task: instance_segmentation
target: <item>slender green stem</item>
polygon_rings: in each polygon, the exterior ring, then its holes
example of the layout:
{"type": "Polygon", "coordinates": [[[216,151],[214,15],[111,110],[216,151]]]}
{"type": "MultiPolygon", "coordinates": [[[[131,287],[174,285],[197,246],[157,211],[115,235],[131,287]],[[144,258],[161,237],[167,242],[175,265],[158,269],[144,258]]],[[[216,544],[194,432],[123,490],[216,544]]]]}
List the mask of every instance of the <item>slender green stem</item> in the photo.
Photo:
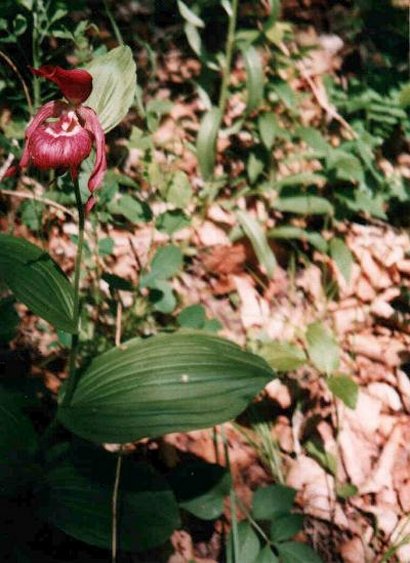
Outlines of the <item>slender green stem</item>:
{"type": "Polygon", "coordinates": [[[79,291],[81,264],[84,239],[85,214],[78,181],[78,178],[73,178],[77,206],[79,218],[79,231],[75,264],[74,285],[73,323],[76,331],[72,334],[72,341],[69,359],[69,375],[67,385],[62,404],[67,406],[70,402],[77,384],[76,361],[78,347],[79,333],[80,305],[80,293],[79,291]]]}
{"type": "Polygon", "coordinates": [[[115,476],[112,499],[112,563],[116,563],[117,559],[118,539],[118,502],[120,479],[123,455],[121,447],[117,460],[115,476]]]}
{"type": "MultiPolygon", "coordinates": [[[[32,51],[33,67],[37,69],[40,65],[39,48],[38,25],[38,17],[36,11],[33,11],[33,19],[32,42],[32,51]]],[[[37,76],[33,75],[33,86],[34,108],[34,112],[40,107],[41,103],[41,97],[40,82],[37,76]]]]}
{"type": "Polygon", "coordinates": [[[228,95],[228,90],[234,46],[237,18],[238,6],[239,0],[233,0],[231,5],[232,11],[229,20],[228,31],[226,43],[225,62],[223,70],[222,81],[218,106],[221,112],[221,115],[223,115],[225,108],[228,95]]]}
{"type": "Polygon", "coordinates": [[[124,44],[123,38],[118,26],[112,13],[109,7],[107,0],[103,0],[104,8],[107,16],[110,21],[112,27],[114,32],[114,34],[117,40],[120,45],[124,44]]]}
{"type": "MultiPolygon", "coordinates": [[[[230,500],[231,515],[232,533],[232,560],[228,563],[240,563],[238,558],[239,552],[239,546],[238,523],[237,518],[236,495],[233,483],[230,488],[230,492],[229,496],[230,500]]],[[[223,424],[221,427],[221,434],[223,442],[224,450],[224,454],[226,466],[232,477],[232,474],[229,453],[228,445],[225,433],[225,430],[223,424]]]]}

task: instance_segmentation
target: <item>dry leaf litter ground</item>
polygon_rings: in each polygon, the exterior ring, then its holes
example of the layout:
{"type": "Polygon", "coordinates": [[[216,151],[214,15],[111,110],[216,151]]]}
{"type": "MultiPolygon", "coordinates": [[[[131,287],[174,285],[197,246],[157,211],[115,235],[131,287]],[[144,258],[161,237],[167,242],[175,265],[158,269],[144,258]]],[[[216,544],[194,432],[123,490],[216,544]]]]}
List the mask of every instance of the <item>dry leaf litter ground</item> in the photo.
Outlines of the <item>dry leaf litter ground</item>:
{"type": "MultiPolygon", "coordinates": [[[[410,532],[410,383],[407,373],[410,365],[410,345],[409,312],[397,306],[405,289],[410,289],[410,239],[406,234],[384,224],[345,223],[338,226],[355,259],[350,280],[346,281],[330,259],[316,252],[311,263],[292,274],[280,265],[271,280],[258,273],[257,260],[246,240],[230,241],[228,234],[237,219],[218,202],[209,208],[204,219],[194,216],[192,226],[173,235],[173,241],[185,243],[196,250],[190,266],[173,283],[183,305],[202,303],[209,316],[218,318],[223,326],[222,335],[242,345],[260,338],[303,344],[303,332],[309,323],[320,319],[334,330],[342,350],[341,372],[351,375],[360,387],[357,407],[353,410],[332,398],[322,378],[313,368],[305,366],[267,385],[264,398],[275,415],[271,430],[272,439],[280,446],[285,483],[298,489],[297,506],[307,516],[306,530],[313,544],[327,562],[361,563],[378,561],[390,545],[398,545],[410,532]],[[303,442],[313,420],[327,451],[338,459],[336,479],[305,453],[303,442]],[[336,496],[336,480],[338,485],[350,483],[357,487],[357,493],[345,501],[336,496]],[[339,286],[339,296],[333,300],[325,293],[325,269],[339,286]],[[302,411],[296,406],[295,386],[301,390],[304,398],[302,411]]],[[[198,99],[188,103],[182,98],[177,101],[155,135],[155,159],[165,167],[176,166],[190,174],[194,188],[200,185],[195,159],[184,141],[193,139],[202,107],[198,99]]],[[[142,268],[148,264],[151,248],[168,242],[169,238],[148,225],[125,231],[109,226],[98,236],[111,236],[115,244],[112,258],[108,259],[106,269],[135,283],[142,268]]],[[[271,482],[272,477],[258,452],[251,446],[237,426],[228,425],[226,431],[236,492],[246,508],[250,506],[253,489],[271,482]]],[[[330,116],[333,110],[321,85],[321,75],[334,69],[338,62],[334,42],[302,67],[308,78],[293,79],[292,87],[309,93],[303,118],[306,124],[313,124],[330,116]]],[[[213,462],[223,459],[222,447],[217,459],[211,430],[165,436],[162,444],[171,465],[184,451],[213,462]]],[[[47,212],[50,223],[49,251],[68,273],[72,272],[75,249],[69,238],[76,230],[73,222],[60,222],[63,216],[59,210],[50,207],[47,212]]],[[[174,85],[185,81],[199,70],[197,61],[175,51],[165,58],[157,74],[158,87],[154,97],[168,99],[174,85]]],[[[210,541],[194,543],[186,532],[177,532],[173,538],[175,552],[169,563],[186,563],[193,558],[200,563],[212,563],[220,546],[221,528],[217,526],[210,541]]],[[[42,359],[50,357],[50,344],[54,337],[38,330],[35,319],[20,306],[20,312],[25,315],[23,328],[15,346],[33,348],[42,359]]],[[[45,377],[48,386],[55,392],[60,384],[60,373],[36,366],[33,371],[45,377]]],[[[140,167],[139,152],[131,149],[124,171],[137,179],[140,167]]],[[[273,227],[275,220],[259,202],[249,211],[266,226],[273,227]]],[[[238,95],[230,100],[226,125],[244,110],[243,99],[238,95]]],[[[410,562],[410,543],[397,548],[397,561],[410,562]]],[[[399,172],[409,177],[407,156],[402,154],[399,172]]],[[[229,163],[232,174],[237,174],[244,165],[240,162],[229,163]]],[[[221,154],[229,145],[229,139],[220,139],[218,147],[221,154]]],[[[282,247],[276,247],[282,265],[288,257],[282,247]]],[[[33,236],[21,226],[18,234],[30,240],[33,236]]],[[[129,294],[120,292],[125,309],[129,304],[129,294]]],[[[237,67],[232,80],[240,81],[243,71],[237,67]]],[[[388,162],[381,162],[386,174],[393,173],[388,162]]],[[[299,172],[283,165],[281,173],[299,172]]],[[[165,207],[159,203],[153,212],[158,215],[165,207]]],[[[23,176],[21,190],[29,180],[23,176]]],[[[102,281],[101,288],[108,295],[107,287],[102,281]]],[[[219,167],[226,164],[221,157],[219,167]]]]}

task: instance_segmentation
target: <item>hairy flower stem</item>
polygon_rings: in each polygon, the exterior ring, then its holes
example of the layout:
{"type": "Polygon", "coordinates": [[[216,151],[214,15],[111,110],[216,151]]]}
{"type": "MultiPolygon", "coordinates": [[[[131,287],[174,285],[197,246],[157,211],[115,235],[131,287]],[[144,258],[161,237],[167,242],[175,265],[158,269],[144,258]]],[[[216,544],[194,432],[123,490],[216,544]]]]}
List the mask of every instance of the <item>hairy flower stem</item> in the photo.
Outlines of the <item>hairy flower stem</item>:
{"type": "Polygon", "coordinates": [[[228,34],[227,35],[225,58],[225,62],[223,70],[222,81],[218,106],[221,112],[222,117],[224,113],[228,95],[228,90],[234,46],[237,19],[238,5],[238,0],[232,0],[231,8],[232,10],[229,16],[228,34]]]}
{"type": "Polygon", "coordinates": [[[75,263],[74,284],[73,323],[76,331],[72,334],[72,340],[69,361],[69,375],[66,389],[62,403],[64,405],[68,405],[71,400],[78,382],[78,377],[76,371],[76,360],[78,348],[79,334],[80,304],[80,294],[79,289],[81,265],[84,237],[85,215],[78,180],[78,178],[73,178],[77,206],[79,218],[79,232],[78,237],[76,258],[75,263]]]}

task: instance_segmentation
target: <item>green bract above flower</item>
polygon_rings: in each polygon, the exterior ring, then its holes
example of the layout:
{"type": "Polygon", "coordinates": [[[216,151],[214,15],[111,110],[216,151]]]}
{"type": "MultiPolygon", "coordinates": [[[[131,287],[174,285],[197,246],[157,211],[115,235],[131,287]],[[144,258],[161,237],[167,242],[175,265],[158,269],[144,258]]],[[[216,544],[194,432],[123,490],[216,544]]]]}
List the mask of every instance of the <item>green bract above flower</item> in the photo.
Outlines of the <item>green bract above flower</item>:
{"type": "Polygon", "coordinates": [[[93,78],[93,86],[92,93],[83,104],[90,107],[97,113],[101,125],[105,133],[106,133],[120,123],[127,113],[135,98],[137,82],[136,81],[136,65],[133,59],[132,52],[130,48],[126,46],[119,46],[105,54],[94,59],[86,68],[93,78]]]}

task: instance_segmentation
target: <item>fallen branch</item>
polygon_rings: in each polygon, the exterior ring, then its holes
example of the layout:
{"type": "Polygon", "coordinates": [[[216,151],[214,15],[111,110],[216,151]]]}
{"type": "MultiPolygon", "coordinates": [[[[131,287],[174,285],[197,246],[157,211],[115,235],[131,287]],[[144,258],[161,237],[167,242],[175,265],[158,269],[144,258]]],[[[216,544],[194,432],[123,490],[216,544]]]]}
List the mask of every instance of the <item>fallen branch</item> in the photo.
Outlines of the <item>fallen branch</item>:
{"type": "Polygon", "coordinates": [[[72,211],[60,204],[54,201],[47,198],[43,198],[29,192],[22,192],[4,189],[0,189],[0,194],[18,198],[21,199],[30,199],[41,203],[48,206],[53,207],[59,210],[75,219],[76,215],[72,211]]]}

